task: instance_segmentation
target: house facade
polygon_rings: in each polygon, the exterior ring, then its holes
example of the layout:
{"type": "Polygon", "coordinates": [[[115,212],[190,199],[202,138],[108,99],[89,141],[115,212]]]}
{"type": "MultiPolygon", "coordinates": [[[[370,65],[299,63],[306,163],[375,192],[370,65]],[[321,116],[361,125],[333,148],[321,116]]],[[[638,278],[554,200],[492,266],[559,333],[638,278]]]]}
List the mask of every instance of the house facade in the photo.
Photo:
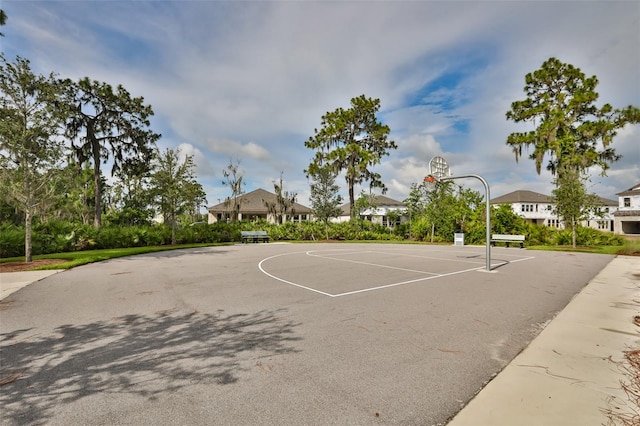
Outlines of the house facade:
{"type": "Polygon", "coordinates": [[[618,206],[617,210],[614,214],[614,230],[616,234],[625,235],[640,235],[640,182],[625,191],[616,194],[618,197],[618,206]]]}
{"type": "MultiPolygon", "coordinates": [[[[522,190],[518,190],[493,199],[490,201],[492,205],[510,204],[514,213],[535,224],[563,229],[565,225],[555,212],[555,204],[550,196],[531,191],[522,190]]],[[[610,200],[601,197],[599,204],[595,211],[591,213],[589,218],[582,223],[583,226],[610,232],[614,232],[614,214],[618,209],[618,201],[610,200]]]]}
{"type": "MultiPolygon", "coordinates": [[[[275,194],[262,189],[257,189],[248,193],[240,195],[237,199],[238,213],[238,221],[254,221],[262,219],[275,224],[277,220],[276,215],[269,211],[267,204],[275,204],[277,198],[275,194]]],[[[214,223],[220,221],[229,221],[232,215],[232,202],[229,200],[208,208],[208,223],[214,223]]],[[[298,222],[309,221],[313,218],[311,209],[298,203],[294,203],[291,209],[283,216],[283,222],[298,222]]]]}
{"type": "MultiPolygon", "coordinates": [[[[382,195],[373,195],[372,203],[375,207],[368,208],[360,212],[360,217],[375,223],[391,228],[407,221],[406,217],[402,214],[406,211],[406,206],[401,202],[382,195]]],[[[340,206],[342,214],[332,221],[336,222],[346,222],[350,220],[350,204],[347,203],[340,206]]]]}

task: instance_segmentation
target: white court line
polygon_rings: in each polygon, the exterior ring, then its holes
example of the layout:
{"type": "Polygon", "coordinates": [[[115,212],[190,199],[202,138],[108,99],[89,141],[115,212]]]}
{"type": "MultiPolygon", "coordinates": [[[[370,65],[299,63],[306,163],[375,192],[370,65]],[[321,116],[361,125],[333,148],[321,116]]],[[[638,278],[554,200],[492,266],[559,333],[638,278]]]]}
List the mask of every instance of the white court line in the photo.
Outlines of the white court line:
{"type": "MultiPolygon", "coordinates": [[[[357,261],[345,259],[330,257],[332,256],[322,256],[310,254],[315,251],[309,251],[306,253],[308,256],[315,257],[343,262],[359,264],[389,269],[391,269],[409,272],[422,273],[420,274],[439,275],[435,273],[425,271],[396,267],[383,265],[367,262],[357,261]]],[[[362,251],[364,252],[353,253],[349,253],[352,254],[377,253],[373,251],[362,251]]]]}
{"type": "MultiPolygon", "coordinates": [[[[451,258],[451,251],[447,250],[429,250],[430,253],[440,252],[449,254],[445,257],[436,257],[411,254],[406,254],[404,249],[399,249],[396,251],[381,251],[377,250],[355,251],[344,254],[348,255],[351,254],[374,253],[402,256],[436,260],[441,260],[455,262],[463,262],[475,264],[485,264],[485,262],[469,260],[469,256],[461,257],[451,258]]],[[[536,258],[531,256],[523,258],[519,255],[514,254],[500,253],[499,257],[517,257],[520,258],[512,261],[507,261],[501,264],[518,261],[522,259],[526,260],[536,258]]],[[[486,252],[484,250],[475,252],[471,251],[466,252],[458,251],[456,253],[464,253],[467,255],[473,255],[484,256],[486,252]]],[[[480,249],[477,247],[465,246],[470,249],[480,249]]],[[[329,258],[329,256],[314,255],[320,257],[325,257],[329,258]]]]}
{"type": "Polygon", "coordinates": [[[481,269],[483,267],[477,267],[464,270],[447,273],[434,276],[421,278],[380,286],[358,290],[332,295],[331,297],[338,297],[356,294],[371,291],[393,287],[398,286],[409,284],[417,282],[429,280],[442,277],[450,276],[464,273],[481,269]]]}
{"type": "Polygon", "coordinates": [[[292,282],[283,279],[273,275],[264,270],[262,266],[263,262],[278,257],[286,255],[295,254],[306,253],[304,252],[296,252],[292,253],[285,253],[268,257],[264,259],[259,262],[258,267],[264,274],[272,278],[290,285],[305,289],[314,292],[327,296],[331,297],[335,297],[334,295],[309,287],[305,286],[292,282]]]}
{"type": "Polygon", "coordinates": [[[535,256],[530,256],[528,257],[524,257],[522,258],[509,261],[506,261],[498,265],[498,266],[507,265],[505,264],[515,263],[528,260],[535,259],[535,256]]]}
{"type": "MultiPolygon", "coordinates": [[[[336,294],[330,297],[338,297],[361,293],[403,285],[409,284],[417,282],[429,280],[437,278],[450,276],[478,270],[483,270],[485,267],[477,267],[464,270],[451,272],[451,273],[440,274],[435,276],[422,278],[401,282],[385,285],[369,288],[342,293],[336,294]]],[[[526,260],[534,259],[536,257],[526,257],[528,258],[523,258],[512,261],[499,264],[491,264],[491,269],[497,268],[506,264],[518,262],[526,260]]]]}
{"type": "MultiPolygon", "coordinates": [[[[457,258],[455,259],[448,258],[436,257],[417,255],[398,253],[391,252],[375,251],[368,251],[368,253],[376,253],[389,255],[393,255],[407,257],[412,257],[424,259],[437,260],[441,260],[453,262],[469,263],[476,264],[480,264],[484,265],[486,263],[484,262],[468,260],[462,260],[457,258]]],[[[480,254],[482,253],[477,253],[480,254]]]]}
{"type": "MultiPolygon", "coordinates": [[[[345,253],[346,255],[353,254],[359,254],[372,253],[408,257],[412,257],[422,259],[436,260],[452,262],[466,263],[484,265],[485,261],[464,260],[459,258],[436,257],[390,252],[369,250],[364,251],[345,253]]],[[[436,275],[439,274],[423,271],[419,271],[375,264],[331,257],[331,255],[327,256],[309,254],[316,251],[310,251],[307,253],[311,256],[330,259],[340,261],[358,263],[386,268],[404,270],[412,272],[419,272],[436,275]]],[[[505,261],[499,264],[493,265],[492,263],[492,268],[519,261],[532,259],[536,257],[527,257],[509,261],[505,261]]],[[[477,253],[480,257],[486,253],[477,253]]],[[[437,250],[440,252],[447,252],[443,250],[437,250]]],[[[511,257],[515,257],[515,255],[508,255],[511,257]]]]}
{"type": "MultiPolygon", "coordinates": [[[[363,262],[344,260],[346,259],[337,259],[330,257],[311,254],[316,251],[305,251],[288,253],[284,253],[268,257],[260,261],[258,265],[259,270],[269,277],[284,283],[333,298],[351,295],[361,293],[425,281],[437,278],[451,276],[479,270],[483,269],[483,267],[477,267],[443,274],[439,274],[402,268],[386,266],[363,262]],[[432,276],[379,286],[341,293],[333,294],[329,293],[296,283],[281,278],[267,272],[263,267],[263,263],[267,261],[278,257],[303,253],[311,257],[326,258],[332,260],[343,261],[353,263],[357,263],[385,268],[394,269],[432,275],[432,276]]],[[[534,259],[533,256],[513,260],[491,265],[491,269],[497,268],[509,264],[534,259]]],[[[371,253],[376,251],[367,250],[369,251],[354,251],[346,254],[354,254],[371,253]]],[[[430,259],[456,261],[456,260],[438,258],[424,257],[430,259]]],[[[327,250],[331,252],[336,250],[327,250]]],[[[479,263],[477,262],[468,262],[471,263],[479,263]]]]}

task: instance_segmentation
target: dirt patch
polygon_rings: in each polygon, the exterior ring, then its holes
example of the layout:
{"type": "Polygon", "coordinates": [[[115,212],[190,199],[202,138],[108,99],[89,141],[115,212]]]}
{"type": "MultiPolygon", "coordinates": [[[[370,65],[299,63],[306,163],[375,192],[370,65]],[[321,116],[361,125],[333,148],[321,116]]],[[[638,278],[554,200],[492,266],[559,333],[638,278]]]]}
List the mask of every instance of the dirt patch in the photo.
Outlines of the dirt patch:
{"type": "Polygon", "coordinates": [[[35,269],[39,267],[59,264],[63,263],[68,262],[68,260],[60,259],[38,259],[28,263],[22,261],[16,262],[12,262],[0,263],[0,273],[9,272],[13,272],[30,271],[35,269]]]}

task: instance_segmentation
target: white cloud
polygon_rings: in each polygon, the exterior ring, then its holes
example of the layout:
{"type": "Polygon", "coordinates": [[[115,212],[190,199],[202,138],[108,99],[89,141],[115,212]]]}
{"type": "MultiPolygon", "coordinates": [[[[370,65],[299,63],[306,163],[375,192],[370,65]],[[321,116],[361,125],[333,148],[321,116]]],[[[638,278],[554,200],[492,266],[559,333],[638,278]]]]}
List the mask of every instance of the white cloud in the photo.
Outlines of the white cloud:
{"type": "MultiPolygon", "coordinates": [[[[361,94],[381,99],[380,117],[390,126],[398,147],[378,167],[393,199],[405,199],[407,188],[424,174],[430,157],[444,155],[456,173],[479,173],[488,178],[496,195],[523,188],[549,193],[551,179],[544,171],[540,177],[526,156],[518,164],[505,142],[508,134],[523,127],[504,119],[511,102],[524,98],[524,77],[552,55],[581,68],[587,75],[598,75],[600,100],[620,107],[640,100],[640,54],[636,46],[640,11],[633,2],[242,2],[182,2],[178,1],[94,2],[7,1],[2,5],[10,18],[4,28],[3,51],[28,57],[38,72],[56,71],[64,77],[78,78],[86,76],[115,85],[121,83],[135,96],[143,96],[154,108],[153,127],[163,134],[160,144],[183,147],[195,160],[212,204],[226,192],[215,178],[232,157],[241,160],[249,191],[259,186],[271,190],[271,182],[283,172],[291,191],[308,194],[308,183],[303,173],[313,154],[303,143],[320,124],[323,113],[348,105],[350,99],[361,94]],[[427,93],[424,88],[456,73],[457,80],[427,93]]],[[[608,197],[640,181],[636,127],[622,130],[614,144],[623,157],[595,187],[608,197]]]]}
{"type": "Polygon", "coordinates": [[[258,160],[266,160],[270,158],[270,154],[268,150],[253,142],[249,142],[245,144],[239,142],[226,140],[211,139],[206,142],[207,147],[209,148],[211,152],[227,156],[231,158],[241,159],[248,158],[258,160]]]}

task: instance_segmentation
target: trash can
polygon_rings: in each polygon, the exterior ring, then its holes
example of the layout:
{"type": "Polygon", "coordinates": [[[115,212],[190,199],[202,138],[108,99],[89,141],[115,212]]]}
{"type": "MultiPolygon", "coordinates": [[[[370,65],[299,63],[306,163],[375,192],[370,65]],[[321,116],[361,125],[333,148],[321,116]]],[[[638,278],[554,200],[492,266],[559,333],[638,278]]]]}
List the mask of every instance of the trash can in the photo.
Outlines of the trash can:
{"type": "Polygon", "coordinates": [[[464,246],[464,233],[462,232],[457,232],[455,233],[454,234],[454,245],[457,246],[464,246]]]}

